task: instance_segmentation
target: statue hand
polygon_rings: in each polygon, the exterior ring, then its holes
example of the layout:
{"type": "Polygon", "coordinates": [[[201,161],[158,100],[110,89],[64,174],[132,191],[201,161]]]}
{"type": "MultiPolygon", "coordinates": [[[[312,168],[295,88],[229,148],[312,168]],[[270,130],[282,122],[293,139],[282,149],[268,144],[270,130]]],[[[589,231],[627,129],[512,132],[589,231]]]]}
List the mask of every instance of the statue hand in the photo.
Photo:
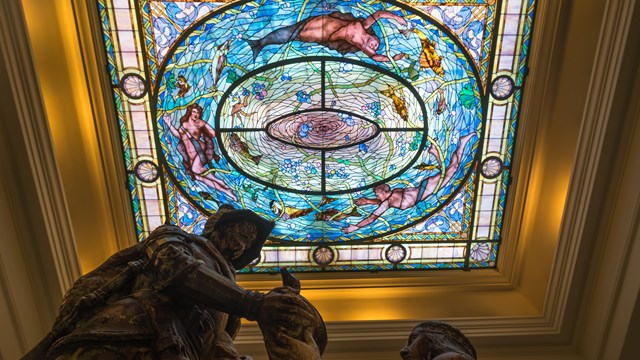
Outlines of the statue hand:
{"type": "Polygon", "coordinates": [[[314,318],[312,311],[308,307],[306,303],[297,296],[294,289],[286,288],[275,288],[265,295],[258,316],[257,321],[260,327],[267,326],[272,326],[278,324],[296,324],[304,326],[308,326],[313,322],[310,320],[314,318]]]}

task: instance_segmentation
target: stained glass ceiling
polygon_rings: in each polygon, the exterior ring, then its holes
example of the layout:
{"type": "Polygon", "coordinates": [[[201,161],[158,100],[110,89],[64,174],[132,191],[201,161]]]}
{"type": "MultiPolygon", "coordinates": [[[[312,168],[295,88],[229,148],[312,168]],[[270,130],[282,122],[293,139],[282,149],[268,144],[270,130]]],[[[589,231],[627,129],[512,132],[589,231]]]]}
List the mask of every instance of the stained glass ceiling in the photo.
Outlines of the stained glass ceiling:
{"type": "Polygon", "coordinates": [[[533,16],[533,0],[385,1],[272,1],[190,2],[142,0],[98,0],[106,51],[138,237],[142,238],[166,220],[199,234],[207,217],[223,204],[252,209],[277,224],[261,255],[244,272],[273,272],[284,265],[295,271],[358,271],[492,268],[496,266],[523,85],[533,16]]]}

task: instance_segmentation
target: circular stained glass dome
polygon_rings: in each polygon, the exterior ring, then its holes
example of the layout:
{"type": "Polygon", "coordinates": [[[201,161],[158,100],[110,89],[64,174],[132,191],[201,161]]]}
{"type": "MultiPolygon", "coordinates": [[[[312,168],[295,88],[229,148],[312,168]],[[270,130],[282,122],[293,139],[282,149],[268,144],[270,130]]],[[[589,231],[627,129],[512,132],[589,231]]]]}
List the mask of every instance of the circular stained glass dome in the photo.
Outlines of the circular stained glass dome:
{"type": "Polygon", "coordinates": [[[482,104],[479,100],[484,92],[477,66],[456,35],[436,21],[397,2],[367,4],[365,13],[356,1],[332,3],[330,9],[300,0],[289,0],[285,8],[278,2],[254,3],[239,1],[207,14],[177,38],[160,65],[152,94],[165,173],[186,200],[205,215],[214,212],[224,203],[253,210],[276,223],[271,239],[284,243],[335,243],[383,237],[419,223],[448,203],[469,177],[482,131],[482,104]],[[350,33],[338,32],[348,26],[350,33]]]}
{"type": "Polygon", "coordinates": [[[361,190],[384,183],[406,171],[421,155],[426,139],[426,109],[417,91],[408,82],[386,70],[352,60],[337,61],[332,58],[315,57],[313,62],[308,60],[286,64],[274,63],[254,71],[239,79],[222,96],[216,117],[216,127],[221,151],[232,166],[247,177],[266,186],[297,193],[328,195],[361,190]],[[240,116],[238,109],[245,103],[231,99],[236,89],[262,89],[253,98],[258,102],[251,109],[251,116],[240,116]],[[295,72],[304,73],[299,79],[281,83],[277,88],[266,90],[263,80],[295,72]],[[343,65],[348,63],[355,79],[368,79],[367,84],[359,87],[348,86],[348,76],[338,76],[343,65]],[[398,156],[401,149],[397,145],[400,138],[412,138],[416,149],[409,155],[398,156]],[[383,103],[387,111],[372,111],[366,104],[383,103]],[[393,168],[385,168],[385,162],[371,162],[379,158],[393,160],[393,168]],[[359,158],[370,163],[367,167],[351,160],[359,158]],[[296,170],[301,165],[314,169],[310,171],[296,170]],[[318,74],[312,69],[320,69],[318,74]]]}

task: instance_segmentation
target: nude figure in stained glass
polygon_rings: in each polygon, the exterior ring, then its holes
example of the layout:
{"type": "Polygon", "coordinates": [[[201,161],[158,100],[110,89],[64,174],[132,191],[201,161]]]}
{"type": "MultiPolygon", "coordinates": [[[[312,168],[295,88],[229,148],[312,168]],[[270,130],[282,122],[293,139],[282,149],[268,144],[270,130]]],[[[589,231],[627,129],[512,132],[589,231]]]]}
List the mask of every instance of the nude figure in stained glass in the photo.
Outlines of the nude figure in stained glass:
{"type": "MultiPolygon", "coordinates": [[[[375,198],[360,198],[355,201],[356,205],[360,206],[365,205],[379,205],[373,213],[355,225],[350,225],[342,229],[342,232],[349,233],[371,224],[389,209],[394,208],[404,210],[414,206],[419,202],[425,200],[436,191],[437,184],[447,184],[459,168],[463,152],[467,143],[475,133],[471,133],[460,138],[458,147],[452,156],[449,164],[445,170],[443,177],[441,173],[423,179],[417,187],[408,187],[392,189],[388,184],[383,184],[379,185],[374,188],[375,198]]],[[[432,145],[428,152],[434,155],[439,163],[441,162],[438,153],[432,145]]]]}
{"type": "Polygon", "coordinates": [[[177,149],[183,159],[183,164],[187,173],[194,179],[204,183],[217,190],[225,194],[234,201],[238,200],[232,189],[221,180],[215,177],[212,171],[208,167],[213,159],[217,164],[221,158],[216,154],[213,140],[215,137],[215,132],[213,128],[201,119],[203,108],[196,104],[188,106],[185,113],[180,119],[180,127],[176,128],[172,123],[169,114],[163,114],[163,120],[169,127],[172,134],[180,140],[177,149]]]}
{"type": "MultiPolygon", "coordinates": [[[[311,16],[295,24],[277,29],[258,40],[246,40],[252,50],[255,60],[264,47],[277,44],[283,44],[293,41],[298,41],[310,43],[317,43],[342,54],[363,52],[374,60],[380,62],[387,62],[392,61],[387,55],[377,54],[380,44],[380,39],[372,29],[372,25],[380,19],[385,18],[394,20],[406,27],[408,23],[401,17],[388,11],[380,10],[365,18],[356,17],[350,13],[335,12],[325,15],[311,16]]],[[[403,52],[393,56],[393,60],[398,60],[405,56],[403,52]]]]}

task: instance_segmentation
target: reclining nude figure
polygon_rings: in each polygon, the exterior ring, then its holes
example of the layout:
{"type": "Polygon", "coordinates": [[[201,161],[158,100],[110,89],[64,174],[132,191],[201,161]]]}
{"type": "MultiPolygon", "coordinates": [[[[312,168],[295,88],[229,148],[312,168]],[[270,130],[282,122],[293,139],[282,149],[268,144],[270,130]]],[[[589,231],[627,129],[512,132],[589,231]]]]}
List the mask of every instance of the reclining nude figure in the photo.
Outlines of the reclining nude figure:
{"type": "MultiPolygon", "coordinates": [[[[309,43],[316,43],[343,54],[354,53],[361,51],[374,60],[380,62],[387,62],[391,61],[388,56],[377,53],[380,43],[380,39],[372,29],[373,24],[380,19],[385,18],[393,20],[404,26],[408,26],[406,20],[397,15],[385,10],[380,10],[365,18],[356,17],[350,13],[335,12],[325,15],[311,16],[295,24],[277,29],[259,39],[252,39],[246,40],[252,50],[254,59],[256,59],[263,48],[270,45],[283,44],[293,41],[299,41],[309,43]]],[[[398,60],[405,56],[403,52],[393,56],[393,60],[398,60]]]]}
{"type": "MultiPolygon", "coordinates": [[[[383,184],[379,185],[374,188],[375,198],[359,198],[354,203],[359,206],[366,205],[378,205],[378,207],[367,217],[355,225],[350,225],[341,230],[346,233],[349,233],[371,224],[389,209],[394,208],[404,210],[414,206],[419,202],[425,200],[436,191],[436,189],[443,174],[439,173],[436,175],[423,179],[417,187],[412,187],[396,188],[392,190],[388,184],[383,184]]],[[[452,156],[449,164],[445,170],[444,176],[441,183],[447,184],[459,168],[462,154],[466,145],[470,139],[476,133],[471,133],[460,138],[458,147],[452,156]]],[[[428,152],[434,155],[440,164],[441,160],[435,148],[432,145],[428,152]]]]}

